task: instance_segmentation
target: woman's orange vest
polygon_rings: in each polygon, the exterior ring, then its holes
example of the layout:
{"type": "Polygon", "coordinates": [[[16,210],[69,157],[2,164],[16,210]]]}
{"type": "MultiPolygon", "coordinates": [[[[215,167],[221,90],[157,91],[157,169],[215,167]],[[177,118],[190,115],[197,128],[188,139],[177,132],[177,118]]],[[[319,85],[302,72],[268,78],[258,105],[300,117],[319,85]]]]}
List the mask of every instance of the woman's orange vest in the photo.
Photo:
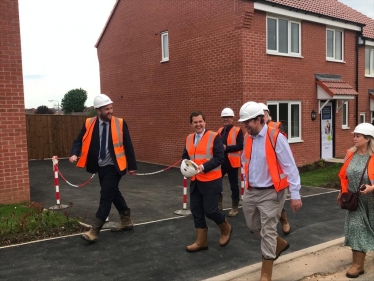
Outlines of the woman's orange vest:
{"type": "MultiPolygon", "coordinates": [[[[213,150],[214,140],[218,133],[215,133],[211,131],[207,131],[202,137],[196,147],[194,145],[194,138],[195,134],[191,134],[187,136],[186,141],[186,149],[191,160],[195,162],[198,166],[207,162],[213,158],[213,150]]],[[[206,173],[202,172],[191,178],[192,182],[196,179],[203,182],[206,182],[218,179],[222,177],[221,166],[219,166],[214,169],[206,173]]]]}
{"type": "MultiPolygon", "coordinates": [[[[276,142],[278,135],[280,131],[272,127],[268,127],[267,136],[265,142],[265,150],[267,162],[271,178],[276,191],[278,192],[288,187],[289,185],[288,181],[279,164],[277,160],[275,149],[276,142]]],[[[248,176],[252,147],[253,141],[249,134],[247,133],[244,138],[243,163],[246,177],[248,176]]],[[[249,188],[250,184],[247,178],[246,183],[246,187],[249,188]]]]}
{"type": "MultiPolygon", "coordinates": [[[[113,145],[117,163],[120,171],[126,170],[127,165],[127,161],[123,141],[123,119],[114,117],[112,117],[110,127],[111,125],[111,130],[113,145]]],[[[87,118],[85,123],[86,131],[82,139],[82,149],[81,156],[77,164],[77,168],[78,167],[84,168],[86,165],[88,153],[92,137],[93,129],[95,124],[97,120],[97,116],[92,118],[87,118]]]]}
{"type": "MultiPolygon", "coordinates": [[[[343,193],[347,193],[348,191],[348,178],[346,172],[347,169],[350,162],[353,157],[354,153],[353,151],[348,150],[345,157],[343,166],[341,168],[338,175],[339,175],[340,180],[341,184],[341,192],[343,193]]],[[[370,159],[368,165],[367,171],[369,179],[371,183],[371,185],[374,185],[374,154],[373,154],[370,159]]]]}
{"type": "MultiPolygon", "coordinates": [[[[231,152],[227,154],[229,160],[232,167],[234,168],[238,168],[241,166],[240,161],[241,151],[236,151],[238,152],[231,152]]],[[[227,141],[227,145],[236,145],[236,142],[237,136],[241,128],[233,126],[229,132],[228,134],[227,141]]],[[[222,130],[223,132],[223,127],[221,127],[220,129],[219,127],[218,133],[221,137],[222,130]]]]}

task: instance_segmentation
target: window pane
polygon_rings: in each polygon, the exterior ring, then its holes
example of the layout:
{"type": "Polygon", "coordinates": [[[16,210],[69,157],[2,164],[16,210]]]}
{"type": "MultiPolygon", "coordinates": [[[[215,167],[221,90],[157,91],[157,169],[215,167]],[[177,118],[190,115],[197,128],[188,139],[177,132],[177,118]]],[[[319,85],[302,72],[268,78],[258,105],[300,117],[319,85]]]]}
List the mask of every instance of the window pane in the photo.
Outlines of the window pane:
{"type": "Polygon", "coordinates": [[[276,32],[277,26],[276,28],[277,23],[275,19],[268,18],[267,21],[267,42],[268,44],[267,49],[270,50],[277,50],[277,39],[276,32]]]}
{"type": "Polygon", "coordinates": [[[163,40],[163,58],[167,58],[169,57],[168,42],[168,34],[165,34],[162,36],[163,40]]]}
{"type": "Polygon", "coordinates": [[[293,23],[291,23],[291,52],[295,53],[299,53],[299,24],[293,23]]]}
{"type": "Polygon", "coordinates": [[[300,122],[299,109],[299,105],[297,104],[291,104],[291,138],[300,137],[300,122]]]}
{"type": "Polygon", "coordinates": [[[335,59],[340,60],[342,60],[342,32],[338,31],[335,31],[335,59]]]}
{"type": "Polygon", "coordinates": [[[327,30],[327,41],[326,39],[327,45],[327,57],[332,58],[334,57],[333,52],[333,46],[334,42],[333,44],[334,38],[334,32],[330,30],[327,30]]]}
{"type": "Polygon", "coordinates": [[[282,53],[288,53],[288,21],[279,19],[279,52],[282,53]]]}
{"type": "Polygon", "coordinates": [[[346,110],[347,112],[347,107],[346,103],[344,103],[342,109],[342,118],[343,116],[342,125],[345,126],[347,125],[346,119],[347,121],[347,114],[346,110]]]}
{"type": "Polygon", "coordinates": [[[374,49],[371,49],[370,54],[370,75],[374,75],[374,49]]]}
{"type": "Polygon", "coordinates": [[[370,53],[371,49],[367,48],[365,50],[365,75],[370,75],[370,53]]]}
{"type": "Polygon", "coordinates": [[[288,128],[289,124],[288,123],[288,115],[289,117],[288,110],[288,103],[279,103],[279,120],[283,125],[286,133],[288,134],[288,128]]]}
{"type": "Polygon", "coordinates": [[[272,121],[276,121],[278,120],[278,116],[277,118],[278,114],[277,105],[268,105],[268,108],[270,112],[270,115],[272,119],[272,121]]]}

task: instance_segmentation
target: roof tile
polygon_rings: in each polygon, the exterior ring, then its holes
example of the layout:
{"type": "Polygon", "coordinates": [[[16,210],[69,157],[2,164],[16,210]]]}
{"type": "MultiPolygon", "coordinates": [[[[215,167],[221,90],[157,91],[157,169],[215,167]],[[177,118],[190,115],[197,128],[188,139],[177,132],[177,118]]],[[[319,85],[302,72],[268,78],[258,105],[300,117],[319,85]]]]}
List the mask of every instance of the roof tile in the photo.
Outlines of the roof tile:
{"type": "Polygon", "coordinates": [[[335,95],[358,95],[358,92],[351,86],[347,83],[341,80],[321,79],[323,80],[317,80],[317,84],[320,86],[332,97],[335,95]]]}

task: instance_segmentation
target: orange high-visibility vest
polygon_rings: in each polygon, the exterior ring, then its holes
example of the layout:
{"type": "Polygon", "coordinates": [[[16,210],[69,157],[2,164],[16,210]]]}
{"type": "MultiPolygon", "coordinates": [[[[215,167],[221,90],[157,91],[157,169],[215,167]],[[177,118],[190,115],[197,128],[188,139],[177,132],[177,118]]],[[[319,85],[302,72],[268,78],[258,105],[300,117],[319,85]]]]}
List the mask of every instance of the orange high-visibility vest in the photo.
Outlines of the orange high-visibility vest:
{"type": "MultiPolygon", "coordinates": [[[[214,140],[218,133],[215,133],[211,131],[207,131],[202,137],[199,142],[196,148],[194,146],[194,138],[195,134],[191,134],[187,136],[186,141],[186,149],[191,160],[195,162],[198,166],[207,162],[213,158],[213,150],[214,140]]],[[[219,166],[214,169],[206,173],[202,172],[197,175],[192,177],[191,180],[193,181],[196,179],[203,182],[211,181],[222,177],[221,166],[219,166]]]]}
{"type": "MultiPolygon", "coordinates": [[[[341,183],[341,189],[342,193],[344,193],[348,192],[348,178],[346,172],[348,166],[350,162],[353,157],[354,153],[353,151],[348,150],[345,157],[343,166],[341,168],[339,172],[339,176],[341,183]]],[[[367,169],[368,176],[370,181],[371,185],[374,185],[374,153],[370,158],[367,169]]]]}
{"type": "Polygon", "coordinates": [[[282,122],[279,122],[269,121],[267,125],[269,126],[267,127],[271,127],[279,130],[281,123],[282,122]]]}
{"type": "MultiPolygon", "coordinates": [[[[241,150],[236,152],[233,152],[227,153],[228,158],[230,163],[233,168],[238,168],[241,166],[240,161],[241,150]]],[[[236,142],[237,136],[241,128],[233,126],[230,130],[227,137],[227,144],[228,146],[232,145],[236,145],[236,142]]],[[[220,129],[219,127],[218,133],[221,137],[222,136],[221,134],[223,130],[223,127],[221,127],[220,129]]]]}
{"type": "MultiPolygon", "coordinates": [[[[123,141],[123,119],[114,117],[112,116],[110,125],[114,151],[119,169],[121,171],[125,170],[127,166],[127,161],[123,141]]],[[[77,164],[77,167],[84,168],[86,165],[88,153],[92,137],[93,129],[95,124],[97,120],[97,117],[93,117],[91,118],[87,118],[85,123],[86,131],[82,139],[82,149],[81,156],[77,164]]]]}
{"type": "MultiPolygon", "coordinates": [[[[265,142],[265,150],[267,162],[271,178],[276,191],[278,192],[288,187],[289,185],[287,178],[283,172],[277,160],[275,149],[276,141],[280,131],[274,128],[268,127],[267,135],[265,142]]],[[[249,134],[246,134],[244,139],[243,162],[246,177],[248,176],[252,147],[253,141],[249,134]]],[[[250,184],[248,178],[246,181],[246,187],[249,188],[250,184]]]]}

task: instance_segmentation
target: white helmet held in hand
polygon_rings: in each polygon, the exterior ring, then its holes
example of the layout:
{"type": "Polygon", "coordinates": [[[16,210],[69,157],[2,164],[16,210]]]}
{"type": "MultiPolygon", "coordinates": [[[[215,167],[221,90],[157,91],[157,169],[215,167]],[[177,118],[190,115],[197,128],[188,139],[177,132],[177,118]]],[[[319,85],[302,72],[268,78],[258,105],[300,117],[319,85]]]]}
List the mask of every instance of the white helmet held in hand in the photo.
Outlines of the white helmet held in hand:
{"type": "Polygon", "coordinates": [[[239,122],[242,122],[247,120],[252,119],[258,116],[263,115],[264,115],[264,111],[262,107],[259,103],[251,101],[249,102],[247,102],[244,104],[242,106],[239,113],[240,117],[239,122]]]}
{"type": "Polygon", "coordinates": [[[197,164],[192,161],[193,160],[184,159],[181,163],[180,170],[183,175],[188,178],[195,176],[198,172],[198,168],[197,164]]]}
{"type": "Polygon", "coordinates": [[[221,113],[221,117],[234,117],[235,115],[234,116],[234,111],[230,108],[224,108],[221,113]]]}
{"type": "Polygon", "coordinates": [[[262,107],[264,111],[268,111],[270,113],[269,109],[268,109],[267,105],[266,105],[263,103],[259,103],[262,107]]]}
{"type": "Polygon", "coordinates": [[[374,138],[374,126],[372,124],[368,123],[362,123],[358,125],[355,128],[353,133],[362,134],[362,135],[366,135],[370,136],[374,138]]]}
{"type": "Polygon", "coordinates": [[[100,94],[94,98],[94,108],[97,109],[101,107],[106,105],[114,103],[112,101],[107,95],[103,94],[100,94]]]}

